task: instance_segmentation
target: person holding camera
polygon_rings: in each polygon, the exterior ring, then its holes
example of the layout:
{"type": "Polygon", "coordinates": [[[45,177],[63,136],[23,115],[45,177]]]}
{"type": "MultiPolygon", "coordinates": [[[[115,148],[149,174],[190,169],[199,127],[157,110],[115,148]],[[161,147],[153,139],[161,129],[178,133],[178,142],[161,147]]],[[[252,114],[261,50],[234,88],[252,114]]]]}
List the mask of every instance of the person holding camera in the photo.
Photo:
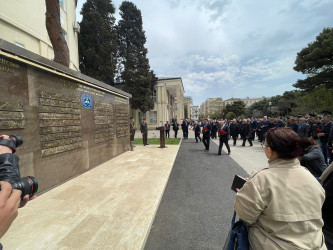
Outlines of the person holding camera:
{"type": "MultiPolygon", "coordinates": [[[[25,206],[29,200],[36,198],[36,195],[29,196],[29,194],[27,194],[22,197],[22,192],[20,189],[12,188],[13,184],[6,181],[10,181],[13,179],[10,177],[19,177],[18,162],[18,157],[12,154],[16,151],[15,140],[11,138],[7,135],[1,135],[0,138],[0,203],[0,238],[5,234],[18,214],[18,209],[25,206]]],[[[1,250],[1,243],[0,248],[1,250]]]]}

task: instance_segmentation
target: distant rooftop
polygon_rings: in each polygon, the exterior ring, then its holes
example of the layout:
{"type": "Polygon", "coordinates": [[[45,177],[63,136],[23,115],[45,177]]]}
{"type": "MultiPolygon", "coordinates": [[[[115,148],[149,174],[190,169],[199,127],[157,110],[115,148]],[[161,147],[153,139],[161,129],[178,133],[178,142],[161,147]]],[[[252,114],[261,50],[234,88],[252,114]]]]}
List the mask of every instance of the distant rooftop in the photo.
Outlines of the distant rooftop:
{"type": "Polygon", "coordinates": [[[158,77],[158,80],[168,80],[181,79],[181,77],[158,77]]]}

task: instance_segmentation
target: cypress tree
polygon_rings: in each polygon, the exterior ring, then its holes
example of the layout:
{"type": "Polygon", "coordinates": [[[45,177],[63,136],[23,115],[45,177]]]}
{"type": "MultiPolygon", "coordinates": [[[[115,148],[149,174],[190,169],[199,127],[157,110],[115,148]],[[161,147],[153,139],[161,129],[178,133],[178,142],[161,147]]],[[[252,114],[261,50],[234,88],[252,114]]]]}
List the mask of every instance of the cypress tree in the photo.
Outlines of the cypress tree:
{"type": "Polygon", "coordinates": [[[115,24],[115,16],[114,18],[115,9],[111,0],[88,0],[84,4],[81,11],[82,19],[80,23],[79,46],[80,68],[81,72],[108,84],[113,85],[116,70],[117,60],[117,36],[115,24]]]}
{"type": "Polygon", "coordinates": [[[148,50],[144,46],[146,42],[145,32],[144,32],[141,12],[134,4],[128,1],[123,1],[119,9],[120,11],[121,20],[119,20],[117,29],[118,33],[118,80],[121,84],[123,90],[132,94],[132,98],[130,101],[132,109],[138,109],[142,112],[148,111],[154,108],[154,103],[151,97],[155,86],[157,82],[157,78],[152,70],[150,70],[149,62],[147,55],[148,50]]]}

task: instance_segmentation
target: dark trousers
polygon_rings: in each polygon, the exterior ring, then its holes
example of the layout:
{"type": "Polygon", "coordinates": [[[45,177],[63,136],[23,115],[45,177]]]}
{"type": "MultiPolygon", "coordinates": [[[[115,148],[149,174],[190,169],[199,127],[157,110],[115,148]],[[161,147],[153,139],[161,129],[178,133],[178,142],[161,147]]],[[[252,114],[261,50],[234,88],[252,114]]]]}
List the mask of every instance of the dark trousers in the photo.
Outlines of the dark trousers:
{"type": "Polygon", "coordinates": [[[178,130],[174,130],[175,134],[175,138],[177,138],[177,136],[178,130]]]}
{"type": "Polygon", "coordinates": [[[322,149],[325,161],[326,165],[327,164],[329,152],[328,153],[328,148],[327,143],[325,143],[321,142],[321,149],[322,149]]]}
{"type": "Polygon", "coordinates": [[[208,136],[203,136],[203,139],[202,140],[206,150],[209,150],[210,138],[209,134],[208,136]]]}
{"type": "Polygon", "coordinates": [[[247,139],[251,147],[253,145],[252,142],[252,138],[251,137],[245,138],[247,137],[243,137],[243,142],[242,146],[246,146],[245,145],[247,139]]]}
{"type": "Polygon", "coordinates": [[[217,137],[217,132],[212,132],[211,134],[211,138],[214,139],[218,138],[217,137]]]}
{"type": "Polygon", "coordinates": [[[188,129],[187,129],[185,130],[184,131],[184,138],[188,139],[188,129]]]}
{"type": "Polygon", "coordinates": [[[252,130],[251,134],[252,136],[252,140],[255,140],[255,130],[252,130]]]}
{"type": "Polygon", "coordinates": [[[165,130],[165,132],[166,136],[164,137],[169,138],[170,136],[170,132],[169,134],[170,131],[169,130],[165,130]]]}
{"type": "Polygon", "coordinates": [[[147,145],[147,132],[146,132],[144,133],[143,134],[143,145],[147,145]]]}
{"type": "Polygon", "coordinates": [[[233,142],[233,146],[235,146],[236,145],[237,137],[238,136],[232,136],[233,142]]]}
{"type": "Polygon", "coordinates": [[[201,139],[200,134],[196,133],[195,132],[195,137],[197,143],[198,141],[198,137],[201,143],[201,139]]]}
{"type": "Polygon", "coordinates": [[[262,142],[264,141],[264,139],[262,131],[259,131],[257,132],[259,141],[262,142]]]}
{"type": "Polygon", "coordinates": [[[229,154],[230,152],[230,148],[228,143],[228,139],[225,135],[225,137],[220,136],[219,139],[219,145],[218,154],[221,154],[221,149],[222,151],[223,144],[225,144],[229,154]]]}

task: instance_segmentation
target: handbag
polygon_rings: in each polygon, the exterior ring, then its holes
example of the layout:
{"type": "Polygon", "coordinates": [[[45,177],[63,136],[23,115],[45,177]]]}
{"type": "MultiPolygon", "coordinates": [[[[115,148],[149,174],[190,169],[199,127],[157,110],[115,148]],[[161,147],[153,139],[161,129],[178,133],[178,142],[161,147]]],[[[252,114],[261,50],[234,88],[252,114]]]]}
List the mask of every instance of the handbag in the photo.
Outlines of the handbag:
{"type": "Polygon", "coordinates": [[[235,223],[236,213],[235,211],[231,222],[231,229],[229,232],[227,239],[223,248],[225,250],[248,250],[249,248],[248,234],[245,222],[240,219],[236,222],[235,223]]]}

